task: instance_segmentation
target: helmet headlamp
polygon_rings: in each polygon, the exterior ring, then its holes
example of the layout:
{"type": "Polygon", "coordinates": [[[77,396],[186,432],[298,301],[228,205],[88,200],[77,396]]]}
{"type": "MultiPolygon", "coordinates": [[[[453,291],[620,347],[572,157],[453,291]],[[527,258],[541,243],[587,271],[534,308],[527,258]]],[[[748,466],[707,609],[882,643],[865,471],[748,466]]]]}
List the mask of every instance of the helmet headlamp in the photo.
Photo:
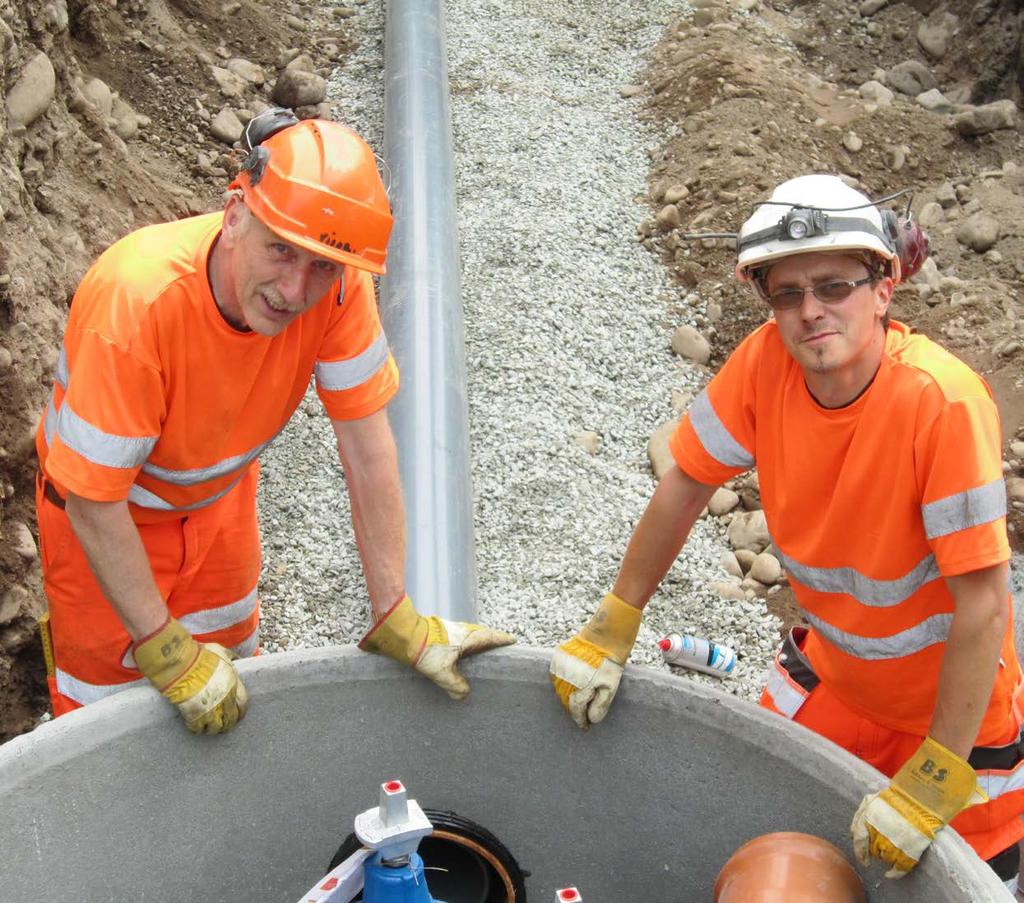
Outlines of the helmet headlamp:
{"type": "Polygon", "coordinates": [[[799,240],[825,234],[828,232],[828,216],[819,209],[798,207],[794,207],[784,215],[780,221],[779,239],[799,240]]]}

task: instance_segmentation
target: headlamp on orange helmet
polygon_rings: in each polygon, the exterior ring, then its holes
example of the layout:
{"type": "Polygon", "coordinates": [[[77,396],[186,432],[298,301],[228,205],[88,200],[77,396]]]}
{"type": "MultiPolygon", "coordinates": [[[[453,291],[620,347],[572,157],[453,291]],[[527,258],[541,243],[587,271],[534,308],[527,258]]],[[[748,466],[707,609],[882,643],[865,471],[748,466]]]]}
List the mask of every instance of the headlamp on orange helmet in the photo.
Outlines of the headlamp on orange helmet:
{"type": "Polygon", "coordinates": [[[376,157],[365,141],[349,128],[327,120],[299,120],[283,108],[271,108],[249,122],[244,135],[248,154],[231,186],[241,191],[247,207],[259,220],[282,239],[322,257],[382,275],[385,270],[386,249],[393,222],[386,190],[377,168],[376,157]]]}

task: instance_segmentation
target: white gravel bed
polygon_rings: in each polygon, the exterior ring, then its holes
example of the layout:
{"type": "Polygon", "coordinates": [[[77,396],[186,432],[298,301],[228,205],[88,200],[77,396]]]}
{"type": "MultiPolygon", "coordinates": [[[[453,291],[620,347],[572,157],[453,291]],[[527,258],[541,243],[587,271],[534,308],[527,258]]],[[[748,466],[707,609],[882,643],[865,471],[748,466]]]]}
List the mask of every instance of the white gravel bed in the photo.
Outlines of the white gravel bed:
{"type": "MultiPolygon", "coordinates": [[[[669,304],[678,297],[661,264],[635,241],[637,226],[649,214],[644,199],[649,150],[663,138],[638,118],[637,100],[622,100],[618,88],[635,81],[666,23],[684,7],[675,0],[562,0],[557,4],[509,0],[450,0],[446,6],[467,351],[480,620],[511,631],[530,645],[553,646],[576,631],[611,585],[630,533],[655,487],[645,451],[654,428],[672,418],[671,389],[698,390],[707,376],[676,361],[670,351],[669,304]],[[572,440],[583,429],[600,434],[600,448],[592,457],[572,440]]],[[[331,430],[313,393],[265,459],[260,502],[266,557],[261,589],[266,650],[354,642],[365,628],[368,608],[331,430]]],[[[733,646],[740,658],[735,675],[724,681],[687,672],[684,678],[705,681],[754,699],[778,640],[778,622],[759,601],[723,603],[707,584],[723,577],[717,561],[726,544],[722,528],[714,519],[698,523],[681,557],[647,610],[632,661],[663,668],[655,641],[669,631],[696,633],[733,646]]],[[[330,81],[343,118],[381,148],[383,16],[380,0],[369,0],[349,22],[362,46],[330,81]]]]}

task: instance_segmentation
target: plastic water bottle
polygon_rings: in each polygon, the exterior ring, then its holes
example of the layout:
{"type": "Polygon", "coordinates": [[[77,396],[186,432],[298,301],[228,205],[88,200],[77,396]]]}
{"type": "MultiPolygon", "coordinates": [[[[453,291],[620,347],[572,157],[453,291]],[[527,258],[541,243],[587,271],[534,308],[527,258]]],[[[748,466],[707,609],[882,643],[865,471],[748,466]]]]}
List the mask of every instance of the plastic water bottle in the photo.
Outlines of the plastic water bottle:
{"type": "Polygon", "coordinates": [[[707,639],[690,635],[672,634],[658,641],[664,659],[668,664],[680,666],[722,678],[726,677],[733,671],[736,661],[735,653],[730,647],[712,642],[707,639]]]}

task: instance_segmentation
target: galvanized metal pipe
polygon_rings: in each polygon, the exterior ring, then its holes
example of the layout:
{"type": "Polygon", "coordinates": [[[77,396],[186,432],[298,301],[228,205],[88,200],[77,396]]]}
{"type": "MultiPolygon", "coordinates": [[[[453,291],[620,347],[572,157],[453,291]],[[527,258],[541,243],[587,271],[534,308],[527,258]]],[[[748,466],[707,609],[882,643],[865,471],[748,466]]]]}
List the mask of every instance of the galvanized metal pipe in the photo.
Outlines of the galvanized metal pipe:
{"type": "Polygon", "coordinates": [[[453,183],[452,145],[442,0],[387,0],[385,67],[385,158],[390,171],[390,192],[395,221],[388,254],[388,271],[381,284],[381,310],[385,329],[401,372],[402,387],[388,409],[398,445],[408,527],[407,590],[420,611],[458,620],[476,619],[476,573],[474,553],[463,326],[459,280],[459,259],[453,183]]]}

